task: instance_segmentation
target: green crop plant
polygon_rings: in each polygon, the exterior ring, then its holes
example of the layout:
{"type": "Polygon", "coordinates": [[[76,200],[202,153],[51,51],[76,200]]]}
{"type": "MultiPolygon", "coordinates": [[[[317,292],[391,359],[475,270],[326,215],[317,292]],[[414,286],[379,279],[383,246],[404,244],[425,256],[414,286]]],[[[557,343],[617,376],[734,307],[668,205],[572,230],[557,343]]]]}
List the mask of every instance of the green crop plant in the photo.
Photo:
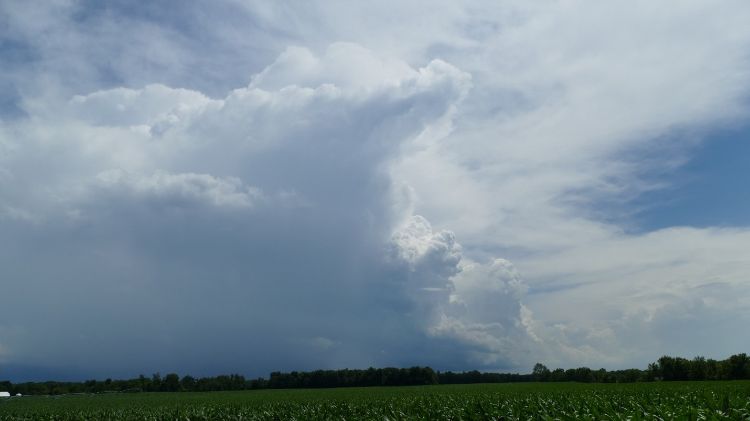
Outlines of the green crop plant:
{"type": "Polygon", "coordinates": [[[144,393],[55,396],[35,396],[0,400],[0,420],[296,420],[624,420],[750,420],[750,381],[730,382],[688,382],[616,384],[542,383],[353,388],[305,390],[271,390],[232,392],[180,393],[144,393]]]}

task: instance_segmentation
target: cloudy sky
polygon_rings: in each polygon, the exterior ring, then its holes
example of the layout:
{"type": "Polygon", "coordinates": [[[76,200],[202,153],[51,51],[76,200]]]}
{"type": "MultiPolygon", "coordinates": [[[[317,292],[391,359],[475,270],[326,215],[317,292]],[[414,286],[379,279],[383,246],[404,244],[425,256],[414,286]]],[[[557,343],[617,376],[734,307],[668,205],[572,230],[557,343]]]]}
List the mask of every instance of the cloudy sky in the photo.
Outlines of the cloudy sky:
{"type": "Polygon", "coordinates": [[[723,358],[750,348],[750,188],[750,101],[750,3],[745,1],[617,2],[550,1],[210,2],[50,1],[4,0],[0,4],[0,375],[12,380],[129,377],[161,371],[209,375],[236,372],[255,377],[276,370],[425,365],[444,370],[528,371],[537,360],[551,367],[643,367],[663,354],[723,358]]]}

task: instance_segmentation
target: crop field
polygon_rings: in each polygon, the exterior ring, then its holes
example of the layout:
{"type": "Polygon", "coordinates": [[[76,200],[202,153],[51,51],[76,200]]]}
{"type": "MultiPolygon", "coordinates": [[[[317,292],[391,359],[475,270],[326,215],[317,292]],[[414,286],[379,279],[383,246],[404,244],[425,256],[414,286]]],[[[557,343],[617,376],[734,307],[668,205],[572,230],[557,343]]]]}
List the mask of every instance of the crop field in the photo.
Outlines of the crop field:
{"type": "Polygon", "coordinates": [[[145,420],[311,420],[319,419],[384,420],[414,419],[419,420],[660,420],[750,420],[750,381],[728,382],[690,382],[623,384],[532,383],[324,389],[275,390],[193,393],[148,393],[22,397],[3,399],[0,403],[0,420],[82,420],[86,419],[145,420]]]}

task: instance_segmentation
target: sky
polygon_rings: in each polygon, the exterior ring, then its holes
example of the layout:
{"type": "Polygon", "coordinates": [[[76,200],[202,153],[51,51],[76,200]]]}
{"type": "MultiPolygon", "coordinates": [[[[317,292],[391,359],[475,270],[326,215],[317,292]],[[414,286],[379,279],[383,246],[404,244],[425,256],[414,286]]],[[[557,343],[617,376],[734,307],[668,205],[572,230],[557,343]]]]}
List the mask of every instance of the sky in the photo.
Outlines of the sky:
{"type": "Polygon", "coordinates": [[[545,1],[163,1],[138,4],[128,1],[4,0],[0,10],[0,378],[14,380],[122,378],[169,372],[199,376],[233,373],[262,377],[273,371],[427,365],[436,369],[529,372],[536,361],[551,367],[642,368],[662,355],[719,358],[750,350],[750,212],[749,169],[750,159],[750,3],[743,1],[621,2],[545,1]]]}

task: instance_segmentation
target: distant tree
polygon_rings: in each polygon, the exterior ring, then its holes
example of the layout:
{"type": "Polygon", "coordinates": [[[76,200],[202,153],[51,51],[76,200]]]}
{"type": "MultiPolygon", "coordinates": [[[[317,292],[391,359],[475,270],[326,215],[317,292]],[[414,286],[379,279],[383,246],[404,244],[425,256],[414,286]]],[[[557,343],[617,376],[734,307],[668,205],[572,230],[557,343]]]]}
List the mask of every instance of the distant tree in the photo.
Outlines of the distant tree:
{"type": "Polygon", "coordinates": [[[678,357],[662,356],[657,363],[658,369],[661,379],[669,381],[680,380],[689,380],[692,366],[692,362],[684,358],[678,357]]]}
{"type": "Polygon", "coordinates": [[[13,387],[11,382],[9,381],[0,381],[0,391],[6,391],[10,392],[13,387]]]}
{"type": "Polygon", "coordinates": [[[151,380],[147,378],[143,375],[141,373],[138,378],[137,383],[139,388],[143,391],[147,391],[151,390],[151,380]]]}
{"type": "Polygon", "coordinates": [[[157,372],[152,375],[151,382],[151,386],[150,391],[160,391],[161,389],[162,383],[162,379],[160,373],[157,372]]]}
{"type": "Polygon", "coordinates": [[[175,392],[180,390],[180,380],[179,376],[175,373],[168,373],[164,378],[162,382],[161,389],[163,391],[171,392],[175,392]]]}
{"type": "Polygon", "coordinates": [[[647,378],[649,381],[660,380],[662,379],[661,371],[660,367],[658,363],[649,363],[647,371],[646,369],[646,374],[647,378]]]}
{"type": "Polygon", "coordinates": [[[677,378],[676,374],[677,370],[675,358],[666,355],[659,358],[658,362],[659,372],[662,379],[667,381],[676,380],[677,378]]]}
{"type": "Polygon", "coordinates": [[[705,358],[701,356],[696,356],[690,363],[688,373],[688,378],[691,380],[706,380],[707,376],[707,363],[705,358]]]}
{"type": "Polygon", "coordinates": [[[532,373],[534,380],[539,381],[548,381],[551,373],[549,369],[545,365],[540,363],[536,363],[533,368],[532,373]]]}
{"type": "Polygon", "coordinates": [[[609,372],[604,368],[592,372],[592,378],[594,382],[601,383],[607,383],[614,382],[614,373],[609,372]]]}
{"type": "Polygon", "coordinates": [[[740,353],[742,354],[731,355],[727,361],[727,370],[728,378],[733,380],[744,379],[750,379],[750,358],[744,353],[740,353]]]}
{"type": "Polygon", "coordinates": [[[574,374],[574,380],[580,382],[590,382],[595,381],[591,369],[587,367],[580,367],[575,369],[574,374]]]}
{"type": "Polygon", "coordinates": [[[721,364],[719,361],[712,359],[706,359],[706,379],[711,380],[720,380],[722,377],[721,368],[721,364]]]}
{"type": "Polygon", "coordinates": [[[565,381],[565,370],[561,368],[557,368],[551,372],[550,377],[550,381],[558,382],[565,381]]]}
{"type": "Polygon", "coordinates": [[[195,390],[196,382],[195,378],[189,375],[185,375],[180,381],[180,385],[182,390],[189,391],[193,391],[195,390]]]}

